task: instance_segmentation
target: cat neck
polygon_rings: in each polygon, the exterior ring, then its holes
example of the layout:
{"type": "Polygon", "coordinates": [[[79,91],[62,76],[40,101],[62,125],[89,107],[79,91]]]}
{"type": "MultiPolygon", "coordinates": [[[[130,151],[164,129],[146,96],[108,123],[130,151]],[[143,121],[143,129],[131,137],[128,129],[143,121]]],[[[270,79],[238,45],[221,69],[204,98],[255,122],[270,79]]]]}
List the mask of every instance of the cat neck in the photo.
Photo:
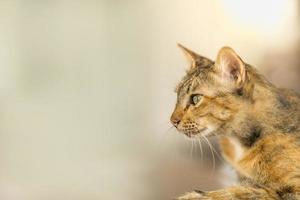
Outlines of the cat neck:
{"type": "Polygon", "coordinates": [[[229,136],[237,138],[240,142],[242,146],[249,148],[253,146],[257,141],[265,135],[270,134],[285,133],[296,132],[300,132],[300,113],[299,115],[300,100],[297,95],[290,92],[281,90],[270,84],[258,84],[254,86],[253,95],[253,100],[251,104],[246,112],[238,113],[234,120],[229,126],[225,126],[223,131],[229,136]]]}
{"type": "Polygon", "coordinates": [[[298,132],[300,131],[300,100],[299,95],[290,90],[280,89],[272,85],[264,86],[258,85],[254,91],[253,97],[254,99],[254,108],[252,114],[252,118],[253,118],[262,125],[267,132],[279,132],[283,133],[298,132]]]}

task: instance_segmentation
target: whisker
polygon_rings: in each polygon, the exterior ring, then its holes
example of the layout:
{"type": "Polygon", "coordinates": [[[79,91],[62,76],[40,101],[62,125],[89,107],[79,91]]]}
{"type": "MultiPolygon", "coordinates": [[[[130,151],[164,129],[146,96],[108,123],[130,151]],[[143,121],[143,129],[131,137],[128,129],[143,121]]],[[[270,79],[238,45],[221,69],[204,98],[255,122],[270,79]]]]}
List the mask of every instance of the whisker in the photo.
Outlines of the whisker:
{"type": "Polygon", "coordinates": [[[200,151],[200,155],[201,163],[203,163],[203,151],[202,147],[201,140],[202,139],[198,138],[197,139],[199,145],[200,151]]]}
{"type": "Polygon", "coordinates": [[[201,134],[201,137],[203,137],[207,143],[208,144],[212,155],[213,161],[213,168],[212,172],[216,171],[215,170],[215,158],[214,153],[212,149],[212,146],[207,138],[203,135],[203,136],[201,134]]]}
{"type": "MultiPolygon", "coordinates": [[[[214,147],[215,146],[211,145],[212,149],[216,154],[217,156],[221,161],[224,160],[223,158],[214,147]]],[[[206,139],[208,140],[207,137],[206,139]]]]}
{"type": "Polygon", "coordinates": [[[192,144],[191,146],[190,157],[193,158],[193,152],[194,144],[194,140],[190,140],[192,144]]]}

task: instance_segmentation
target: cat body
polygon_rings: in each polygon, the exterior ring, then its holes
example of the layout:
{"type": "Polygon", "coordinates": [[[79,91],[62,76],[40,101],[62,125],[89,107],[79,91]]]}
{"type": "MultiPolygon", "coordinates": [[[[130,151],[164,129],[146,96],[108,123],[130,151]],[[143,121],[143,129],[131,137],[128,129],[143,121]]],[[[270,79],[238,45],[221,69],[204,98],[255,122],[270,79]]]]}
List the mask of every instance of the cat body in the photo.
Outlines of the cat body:
{"type": "Polygon", "coordinates": [[[182,133],[192,138],[201,135],[209,136],[214,135],[218,136],[222,154],[226,161],[234,167],[241,178],[241,183],[236,186],[220,190],[208,192],[195,191],[178,198],[182,200],[199,200],[203,199],[214,200],[230,199],[235,200],[249,200],[256,199],[267,200],[300,199],[300,96],[292,91],[278,88],[266,80],[266,78],[257,72],[255,68],[245,63],[230,47],[223,47],[219,52],[215,62],[197,54],[179,44],[191,63],[191,67],[176,89],[177,95],[177,103],[171,118],[173,125],[182,133]]]}

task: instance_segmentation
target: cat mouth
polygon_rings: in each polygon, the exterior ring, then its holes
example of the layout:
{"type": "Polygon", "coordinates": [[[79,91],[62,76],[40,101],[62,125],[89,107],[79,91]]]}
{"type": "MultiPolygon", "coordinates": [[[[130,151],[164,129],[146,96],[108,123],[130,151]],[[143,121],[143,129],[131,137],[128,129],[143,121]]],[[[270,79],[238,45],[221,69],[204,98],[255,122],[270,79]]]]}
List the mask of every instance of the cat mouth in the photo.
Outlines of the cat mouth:
{"type": "Polygon", "coordinates": [[[195,130],[190,131],[192,130],[183,131],[183,132],[187,137],[192,138],[193,138],[204,132],[204,131],[208,129],[205,127],[204,128],[197,130],[199,129],[195,130]]]}

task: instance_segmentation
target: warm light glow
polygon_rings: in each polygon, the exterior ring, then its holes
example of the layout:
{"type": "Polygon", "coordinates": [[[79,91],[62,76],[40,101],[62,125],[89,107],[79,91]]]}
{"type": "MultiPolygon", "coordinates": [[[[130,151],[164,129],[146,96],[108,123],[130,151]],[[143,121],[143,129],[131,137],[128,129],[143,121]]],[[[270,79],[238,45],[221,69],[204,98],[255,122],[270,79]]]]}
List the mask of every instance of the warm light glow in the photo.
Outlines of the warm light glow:
{"type": "Polygon", "coordinates": [[[254,28],[259,29],[263,31],[273,31],[283,25],[289,18],[293,12],[295,7],[294,5],[294,1],[280,0],[223,0],[226,14],[231,15],[235,21],[243,25],[250,26],[254,28]]]}

